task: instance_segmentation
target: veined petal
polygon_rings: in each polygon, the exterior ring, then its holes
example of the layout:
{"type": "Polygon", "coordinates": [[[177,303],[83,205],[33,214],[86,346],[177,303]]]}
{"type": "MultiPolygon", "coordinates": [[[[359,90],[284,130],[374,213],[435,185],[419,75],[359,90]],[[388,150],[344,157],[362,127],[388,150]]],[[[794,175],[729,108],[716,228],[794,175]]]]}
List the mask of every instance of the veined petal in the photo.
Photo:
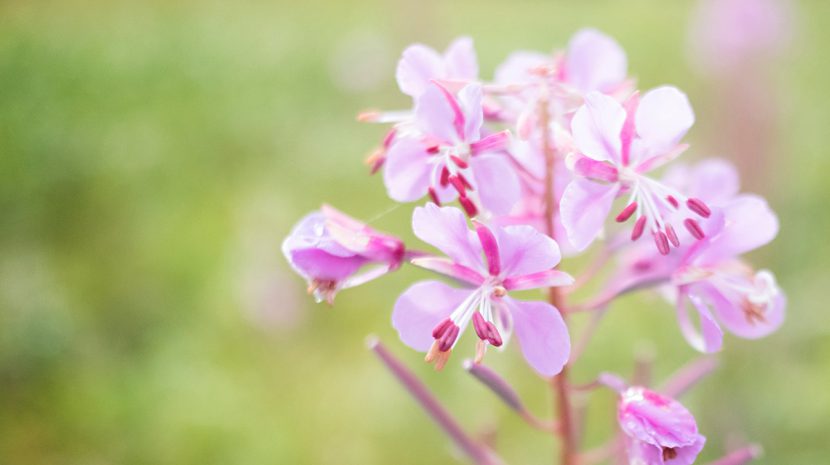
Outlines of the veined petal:
{"type": "Polygon", "coordinates": [[[388,194],[393,200],[400,202],[408,202],[418,200],[426,194],[429,186],[432,169],[428,161],[429,156],[423,144],[417,139],[405,137],[407,138],[397,138],[389,148],[384,166],[383,177],[388,194]]]}
{"type": "Polygon", "coordinates": [[[539,301],[522,302],[506,297],[502,300],[507,306],[512,315],[515,334],[518,340],[525,359],[533,369],[543,376],[550,377],[559,373],[567,362],[570,355],[570,340],[567,327],[558,310],[548,303],[539,301]]]}
{"type": "Polygon", "coordinates": [[[473,80],[477,79],[479,71],[479,67],[473,41],[470,37],[459,37],[452,42],[447,49],[444,55],[447,77],[452,79],[473,80]]]}
{"type": "Polygon", "coordinates": [[[465,127],[465,116],[456,98],[447,90],[436,82],[432,81],[421,95],[415,99],[414,119],[417,127],[424,133],[447,144],[453,145],[462,141],[465,127]]]}
{"type": "Polygon", "coordinates": [[[712,238],[697,258],[698,263],[716,263],[720,261],[730,259],[769,243],[778,233],[779,225],[777,217],[763,198],[755,195],[740,195],[733,201],[722,207],[725,222],[719,234],[712,238]]]}
{"type": "Polygon", "coordinates": [[[609,161],[615,164],[620,164],[621,146],[621,133],[626,117],[625,111],[621,104],[611,97],[597,92],[590,92],[585,97],[585,104],[578,109],[571,122],[571,128],[577,148],[586,156],[598,161],[609,161]]]}
{"type": "MultiPolygon", "coordinates": [[[[468,142],[476,141],[480,139],[480,131],[483,121],[483,109],[482,105],[483,93],[482,86],[477,83],[470,83],[462,88],[458,93],[457,99],[457,103],[461,111],[461,119],[463,122],[463,128],[460,135],[461,139],[468,142]]],[[[447,99],[454,99],[451,93],[447,92],[447,99]]]]}
{"type": "Polygon", "coordinates": [[[419,96],[424,93],[430,84],[430,80],[440,76],[444,73],[444,67],[442,61],[442,57],[433,49],[424,45],[418,44],[414,44],[405,49],[398,63],[396,73],[396,77],[400,90],[404,93],[414,98],[419,96]]]}
{"type": "Polygon", "coordinates": [[[525,225],[514,225],[501,228],[497,231],[497,235],[501,257],[502,274],[508,277],[521,276],[550,270],[560,262],[561,256],[558,245],[555,240],[531,226],[525,225]]]}
{"type": "Polygon", "coordinates": [[[481,201],[484,207],[497,215],[508,214],[519,199],[521,192],[521,186],[514,168],[507,159],[505,155],[493,153],[488,153],[475,156],[471,158],[470,162],[473,172],[475,184],[481,201]]]}
{"type": "Polygon", "coordinates": [[[426,352],[433,343],[432,331],[440,322],[449,317],[453,310],[459,306],[471,293],[471,289],[457,289],[437,281],[423,281],[410,286],[396,301],[392,315],[392,324],[405,344],[416,350],[426,352]]]}
{"type": "Polygon", "coordinates": [[[582,92],[597,91],[610,91],[625,80],[627,71],[627,59],[624,51],[614,39],[594,29],[582,29],[575,34],[569,42],[566,60],[566,73],[568,82],[582,92]]]}
{"type": "MultiPolygon", "coordinates": [[[[707,300],[711,303],[716,314],[723,325],[731,332],[740,337],[748,339],[756,339],[764,337],[776,331],[784,323],[787,301],[785,295],[779,289],[764,307],[751,308],[752,303],[746,294],[742,294],[728,289],[720,289],[710,285],[704,290],[707,300]]],[[[753,285],[748,279],[745,287],[750,287],[753,285]]]]}
{"type": "Polygon", "coordinates": [[[638,106],[635,117],[636,128],[641,144],[637,154],[632,154],[633,162],[640,161],[669,152],[680,140],[694,123],[695,119],[694,113],[685,94],[675,87],[669,86],[663,86],[652,90],[643,95],[638,106]]]}
{"type": "Polygon", "coordinates": [[[549,270],[525,275],[506,278],[503,283],[506,289],[511,290],[523,290],[550,287],[567,286],[574,283],[574,278],[567,273],[556,270],[549,270]]]}
{"type": "Polygon", "coordinates": [[[679,291],[677,302],[677,315],[678,321],[681,331],[686,339],[692,347],[701,352],[710,353],[719,351],[722,346],[723,332],[711,313],[707,307],[705,302],[695,293],[696,289],[688,289],[679,291]],[[691,302],[697,311],[700,321],[700,332],[696,329],[694,324],[690,318],[687,307],[687,300],[691,302]]]}
{"type": "Polygon", "coordinates": [[[569,241],[577,251],[584,250],[593,242],[603,229],[604,223],[609,213],[616,195],[620,189],[619,184],[603,184],[584,179],[574,179],[568,186],[562,196],[560,204],[560,210],[562,223],[567,232],[569,241]]]}
{"type": "Polygon", "coordinates": [[[738,194],[740,188],[739,175],[733,164],[725,159],[717,158],[704,159],[693,166],[681,164],[674,164],[667,170],[662,182],[677,189],[690,197],[699,198],[708,204],[717,206],[725,204],[738,194]]]}
{"type": "Polygon", "coordinates": [[[353,274],[362,266],[369,261],[365,258],[357,255],[345,257],[332,255],[320,249],[312,248],[289,251],[289,260],[292,265],[300,274],[309,279],[317,279],[337,281],[344,279],[353,274]]]}
{"type": "Polygon", "coordinates": [[[448,276],[477,286],[482,284],[485,278],[478,272],[462,265],[458,264],[447,258],[433,257],[422,257],[411,260],[411,263],[416,266],[448,276]]]}
{"type": "Polygon", "coordinates": [[[510,144],[510,132],[508,129],[488,135],[481,139],[470,144],[471,155],[476,155],[487,152],[499,151],[504,149],[510,144]]]}
{"type": "Polygon", "coordinates": [[[418,207],[414,210],[412,222],[413,231],[418,238],[434,246],[443,252],[457,263],[477,271],[485,272],[480,254],[481,252],[480,245],[468,227],[464,213],[456,207],[439,207],[430,203],[423,207],[418,207]]]}

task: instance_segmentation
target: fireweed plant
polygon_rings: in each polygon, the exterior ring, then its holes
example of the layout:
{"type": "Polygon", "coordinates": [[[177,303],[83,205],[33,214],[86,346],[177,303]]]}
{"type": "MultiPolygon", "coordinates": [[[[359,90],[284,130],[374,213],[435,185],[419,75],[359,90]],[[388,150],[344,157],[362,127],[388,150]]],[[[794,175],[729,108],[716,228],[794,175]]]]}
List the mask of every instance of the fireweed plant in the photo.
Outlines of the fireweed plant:
{"type": "MultiPolygon", "coordinates": [[[[472,39],[458,38],[442,53],[418,44],[404,50],[395,74],[401,91],[412,98],[411,110],[362,113],[359,120],[389,125],[381,146],[367,159],[372,173],[380,173],[391,200],[414,204],[411,226],[415,236],[439,252],[424,252],[326,205],[300,220],[283,244],[284,254],[317,301],[333,304],[337,292],[372,281],[409,264],[449,279],[415,282],[399,296],[392,309],[392,324],[404,344],[425,354],[425,360],[439,370],[446,368],[459,341],[465,337],[477,341],[463,367],[532,426],[560,438],[562,465],[609,463],[688,465],[694,462],[707,441],[690,412],[675,399],[715,368],[713,359],[704,357],[682,368],[658,388],[648,387],[648,376],[599,373],[591,383],[573,384],[567,376],[603,315],[618,296],[635,291],[655,290],[675,307],[679,331],[693,348],[705,354],[721,350],[725,330],[741,338],[760,338],[776,330],[783,322],[786,300],[770,271],[753,269],[740,256],[773,240],[778,230],[777,218],[760,196],[740,193],[736,171],[728,162],[716,158],[688,166],[674,162],[688,147],[683,138],[696,119],[686,95],[672,85],[639,92],[627,74],[627,56],[614,40],[592,29],[576,32],[566,49],[549,54],[522,51],[511,54],[497,69],[493,81],[481,81],[472,39]],[[552,385],[559,418],[547,421],[529,412],[507,381],[483,363],[492,348],[503,350],[514,338],[529,366],[552,385]],[[579,442],[583,410],[572,401],[599,388],[616,392],[618,432],[601,447],[585,451],[579,442]],[[560,266],[560,259],[582,253],[595,243],[594,263],[576,279],[560,266]],[[608,279],[595,296],[573,303],[568,296],[601,273],[608,279]],[[573,345],[568,326],[569,316],[580,311],[593,316],[573,345]],[[514,291],[540,289],[538,301],[514,298],[514,291]]],[[[475,463],[503,463],[490,446],[467,435],[420,381],[374,337],[368,345],[460,449],[475,463]]],[[[747,444],[712,463],[734,465],[749,462],[759,454],[759,446],[747,444]]]]}

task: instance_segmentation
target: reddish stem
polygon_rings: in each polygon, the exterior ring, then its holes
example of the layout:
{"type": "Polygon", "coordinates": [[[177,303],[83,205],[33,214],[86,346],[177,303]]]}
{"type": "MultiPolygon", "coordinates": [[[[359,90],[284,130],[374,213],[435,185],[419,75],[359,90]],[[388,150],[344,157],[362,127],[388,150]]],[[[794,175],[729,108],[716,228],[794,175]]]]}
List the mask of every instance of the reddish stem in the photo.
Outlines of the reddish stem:
{"type": "MultiPolygon", "coordinates": [[[[558,422],[562,443],[559,462],[563,465],[575,465],[577,457],[577,448],[574,431],[573,416],[569,388],[567,364],[558,375],[551,379],[551,383],[559,416],[558,422]]],[[[550,114],[547,97],[540,100],[539,117],[543,151],[546,163],[545,182],[545,214],[547,234],[555,240],[555,218],[558,206],[555,200],[554,179],[556,159],[554,146],[550,136],[550,114]]],[[[558,287],[549,288],[548,301],[559,310],[567,323],[567,312],[562,294],[558,287]]]]}

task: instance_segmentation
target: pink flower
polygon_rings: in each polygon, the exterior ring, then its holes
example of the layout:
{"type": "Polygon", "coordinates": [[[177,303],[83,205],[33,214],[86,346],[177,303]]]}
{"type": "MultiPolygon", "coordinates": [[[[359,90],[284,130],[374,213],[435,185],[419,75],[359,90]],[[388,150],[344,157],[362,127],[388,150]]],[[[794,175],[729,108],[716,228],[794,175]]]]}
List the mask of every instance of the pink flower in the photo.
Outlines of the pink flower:
{"type": "Polygon", "coordinates": [[[694,114],[684,93],[673,87],[665,86],[650,91],[640,98],[636,93],[622,105],[611,97],[595,92],[586,95],[585,104],[574,115],[571,126],[578,153],[571,156],[569,162],[578,178],[570,183],[563,195],[561,205],[562,221],[571,242],[578,250],[584,249],[600,234],[616,197],[627,193],[629,197],[625,207],[617,216],[617,222],[624,222],[633,216],[637,219],[630,238],[635,241],[647,231],[651,234],[660,253],[665,255],[669,253],[670,245],[678,247],[680,243],[677,231],[681,223],[677,218],[680,211],[683,225],[697,239],[704,237],[697,218],[708,218],[712,211],[701,199],[685,196],[672,187],[652,179],[645,174],[673,159],[685,149],[679,142],[694,122],[694,114]]]}
{"type": "Polygon", "coordinates": [[[488,345],[501,347],[514,330],[525,358],[540,375],[551,376],[559,373],[568,359],[570,348],[568,330],[558,310],[548,303],[517,301],[508,295],[509,291],[568,285],[573,281],[569,275],[553,269],[560,260],[559,248],[554,240],[529,226],[489,227],[475,221],[475,232],[469,230],[464,214],[459,209],[428,204],[415,210],[413,217],[413,230],[419,238],[443,251],[449,258],[425,257],[413,260],[413,264],[449,276],[465,285],[461,288],[455,288],[438,281],[422,281],[407,289],[397,300],[392,317],[393,325],[404,343],[417,350],[427,352],[426,361],[435,362],[438,369],[444,366],[460,336],[471,321],[478,337],[477,360],[481,360],[488,345]]]}
{"type": "Polygon", "coordinates": [[[457,197],[469,216],[475,216],[481,207],[495,213],[506,213],[518,199],[519,193],[518,179],[505,155],[499,153],[509,142],[509,132],[505,131],[482,136],[482,87],[478,84],[468,84],[455,95],[437,82],[432,82],[416,100],[414,123],[416,131],[396,136],[388,150],[384,171],[384,180],[389,196],[394,200],[402,202],[415,201],[428,194],[435,203],[449,202],[457,197]]]}
{"type": "Polygon", "coordinates": [[[283,253],[294,270],[308,281],[309,293],[313,293],[317,302],[326,301],[331,304],[339,290],[365,283],[399,267],[404,259],[404,244],[395,237],[381,233],[325,204],[320,211],[310,213],[297,224],[282,244],[283,253]],[[376,265],[364,272],[358,273],[365,265],[376,265]]]}
{"type": "Polygon", "coordinates": [[[777,285],[773,274],[766,270],[755,271],[737,257],[769,242],[776,236],[778,229],[778,219],[762,198],[752,195],[741,195],[722,208],[722,217],[716,221],[711,234],[689,248],[671,277],[676,296],[678,318],[682,332],[691,345],[700,351],[711,352],[721,349],[723,335],[720,324],[739,337],[751,339],[763,337],[775,331],[783,322],[785,315],[786,297],[777,285]],[[696,329],[688,313],[688,302],[696,310],[700,323],[700,332],[696,329]]]}
{"type": "Polygon", "coordinates": [[[538,126],[537,116],[539,99],[547,99],[553,114],[560,117],[575,110],[582,103],[582,95],[592,91],[614,94],[627,89],[627,58],[624,51],[615,40],[594,29],[583,29],[573,35],[564,53],[545,54],[537,52],[521,51],[511,54],[495,71],[495,83],[505,90],[502,115],[516,121],[519,136],[524,139],[538,126]]]}
{"type": "Polygon", "coordinates": [[[414,44],[405,49],[397,65],[396,76],[399,87],[402,92],[415,98],[420,96],[427,91],[433,80],[448,84],[456,83],[463,85],[478,78],[478,64],[472,38],[467,37],[460,37],[452,42],[442,56],[433,49],[421,44],[414,44]]]}
{"type": "Polygon", "coordinates": [[[704,446],[706,438],[699,434],[695,420],[691,413],[679,402],[642,387],[627,387],[620,392],[617,414],[619,425],[625,435],[627,453],[630,464],[653,465],[691,465],[704,446]]]}

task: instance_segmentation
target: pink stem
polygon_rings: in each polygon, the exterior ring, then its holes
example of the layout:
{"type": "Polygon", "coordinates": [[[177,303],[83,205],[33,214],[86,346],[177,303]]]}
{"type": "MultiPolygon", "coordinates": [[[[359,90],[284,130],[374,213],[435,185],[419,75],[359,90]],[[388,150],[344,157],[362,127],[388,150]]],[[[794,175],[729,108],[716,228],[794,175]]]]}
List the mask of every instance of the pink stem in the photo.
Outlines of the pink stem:
{"type": "Polygon", "coordinates": [[[415,399],[426,412],[458,447],[477,464],[490,465],[496,465],[502,462],[492,451],[475,441],[467,435],[456,421],[438,401],[420,380],[385,348],[376,337],[370,336],[367,340],[367,345],[378,357],[389,370],[415,399]]]}
{"type": "Polygon", "coordinates": [[[760,457],[763,453],[762,448],[758,445],[751,445],[746,447],[736,450],[726,455],[721,458],[709,463],[708,465],[744,465],[760,457]]]}

